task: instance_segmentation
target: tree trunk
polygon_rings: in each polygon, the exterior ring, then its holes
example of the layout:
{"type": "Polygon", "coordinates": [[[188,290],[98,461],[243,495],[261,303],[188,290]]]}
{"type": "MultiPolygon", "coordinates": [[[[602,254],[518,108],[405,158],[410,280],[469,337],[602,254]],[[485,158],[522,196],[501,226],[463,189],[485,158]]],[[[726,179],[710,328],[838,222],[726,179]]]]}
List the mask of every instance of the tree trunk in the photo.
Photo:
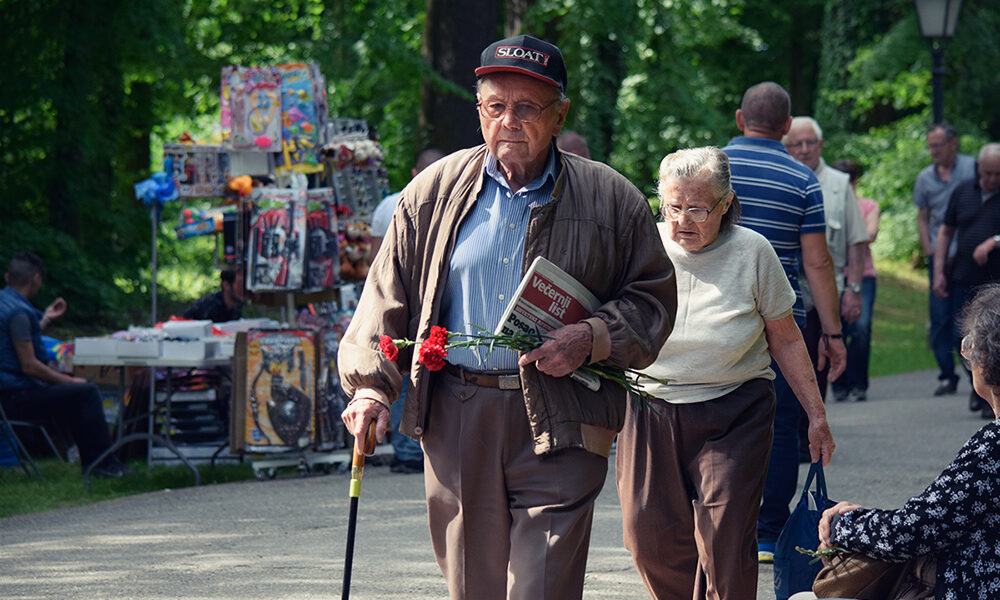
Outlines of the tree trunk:
{"type": "MultiPolygon", "coordinates": [[[[464,89],[473,91],[475,82],[474,70],[478,66],[482,50],[497,39],[498,5],[496,0],[477,0],[474,4],[460,0],[427,0],[427,9],[423,53],[432,69],[445,79],[464,89]]],[[[420,126],[431,146],[448,152],[482,143],[475,103],[443,89],[431,82],[424,82],[422,89],[420,126]]]]}
{"type": "Polygon", "coordinates": [[[507,0],[504,4],[505,16],[504,37],[512,37],[522,33],[526,33],[523,20],[527,12],[535,2],[535,0],[507,0]]]}

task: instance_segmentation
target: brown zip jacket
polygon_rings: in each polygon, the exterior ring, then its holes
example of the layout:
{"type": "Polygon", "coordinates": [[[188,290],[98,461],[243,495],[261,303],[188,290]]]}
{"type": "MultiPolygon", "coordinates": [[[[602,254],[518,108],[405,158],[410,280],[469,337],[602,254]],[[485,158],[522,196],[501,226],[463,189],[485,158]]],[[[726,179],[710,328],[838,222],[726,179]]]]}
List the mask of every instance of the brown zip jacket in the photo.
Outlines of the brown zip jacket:
{"type": "MultiPolygon", "coordinates": [[[[603,304],[589,320],[594,332],[592,360],[623,367],[642,368],[653,362],[671,330],[676,312],[676,286],[673,267],[661,244],[648,203],[639,190],[609,166],[556,150],[557,178],[550,203],[531,209],[524,249],[523,273],[537,255],[544,256],[584,284],[603,304]]],[[[339,347],[338,362],[343,388],[350,398],[371,398],[387,405],[398,398],[404,370],[412,375],[400,431],[417,439],[434,423],[428,421],[430,371],[416,361],[416,352],[404,350],[395,362],[387,360],[377,348],[380,335],[423,341],[438,322],[452,251],[459,226],[472,208],[483,183],[486,145],[456,152],[425,169],[403,190],[386,237],[368,275],[355,315],[339,347]]],[[[534,439],[534,452],[539,455],[576,446],[607,457],[613,437],[622,427],[627,393],[621,386],[605,380],[595,393],[567,377],[551,378],[530,365],[520,368],[523,395],[534,439]]]]}

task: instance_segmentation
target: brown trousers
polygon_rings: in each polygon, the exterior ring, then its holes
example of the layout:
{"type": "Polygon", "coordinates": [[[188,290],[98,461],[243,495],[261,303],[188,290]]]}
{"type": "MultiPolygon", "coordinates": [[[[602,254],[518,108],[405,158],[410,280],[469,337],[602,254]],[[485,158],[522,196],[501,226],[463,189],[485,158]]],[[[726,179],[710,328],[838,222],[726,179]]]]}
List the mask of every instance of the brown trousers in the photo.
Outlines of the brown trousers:
{"type": "Polygon", "coordinates": [[[671,404],[651,399],[652,407],[634,408],[634,400],[629,403],[625,425],[618,438],[616,464],[617,484],[622,507],[624,540],[651,596],[656,599],[699,600],[704,599],[755,600],[758,575],[756,525],[770,451],[775,400],[771,381],[754,378],[723,397],[695,404],[671,404]]]}
{"type": "Polygon", "coordinates": [[[581,599],[595,501],[607,476],[607,459],[581,449],[570,449],[539,457],[533,453],[533,442],[522,393],[463,384],[457,377],[441,373],[434,377],[428,426],[422,440],[425,457],[425,482],[431,539],[438,564],[444,574],[453,600],[530,599],[581,599]]]}

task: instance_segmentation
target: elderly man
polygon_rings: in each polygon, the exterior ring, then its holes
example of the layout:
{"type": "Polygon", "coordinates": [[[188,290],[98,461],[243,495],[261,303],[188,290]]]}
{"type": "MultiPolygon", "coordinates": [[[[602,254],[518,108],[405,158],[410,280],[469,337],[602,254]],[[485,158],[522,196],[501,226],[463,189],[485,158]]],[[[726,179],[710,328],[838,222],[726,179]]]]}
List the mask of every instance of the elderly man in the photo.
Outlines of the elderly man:
{"type": "MultiPolygon", "coordinates": [[[[983,146],[978,154],[977,165],[978,176],[959,183],[953,191],[937,235],[934,257],[933,290],[938,297],[952,301],[956,321],[966,303],[974,295],[976,288],[987,283],[1000,282],[1000,143],[991,143],[983,146]],[[954,257],[947,272],[944,267],[953,238],[956,240],[954,257]]],[[[992,410],[973,389],[970,395],[970,410],[981,410],[984,417],[995,418],[992,410]]],[[[952,342],[956,351],[961,351],[961,336],[956,322],[952,342]]]]}
{"type": "Polygon", "coordinates": [[[477,103],[485,145],[457,152],[431,165],[405,188],[339,353],[340,374],[351,401],[342,416],[349,430],[363,442],[372,419],[380,439],[389,420],[388,403],[399,395],[402,371],[409,370],[411,382],[400,431],[421,440],[425,455],[425,485],[432,544],[453,599],[496,599],[581,598],[594,502],[604,483],[612,439],[623,424],[626,396],[622,387],[606,383],[593,392],[567,376],[580,365],[597,361],[634,368],[651,364],[669,333],[676,309],[676,283],[643,194],[610,167],[559,151],[553,143],[567,115],[565,64],[557,47],[528,35],[498,41],[484,50],[477,74],[477,103]],[[425,341],[435,324],[460,333],[494,328],[531,260],[544,255],[586,286],[603,303],[590,318],[550,332],[551,339],[526,354],[498,350],[481,357],[472,350],[450,348],[444,370],[432,372],[409,350],[401,351],[397,364],[378,352],[380,334],[425,341]]]}
{"type": "MultiPolygon", "coordinates": [[[[819,181],[823,195],[827,246],[832,256],[840,303],[841,319],[847,323],[852,323],[860,317],[864,250],[869,238],[857,198],[850,183],[849,175],[828,166],[822,158],[823,136],[821,126],[810,116],[793,117],[791,128],[782,141],[789,154],[813,170],[819,181]]],[[[804,336],[815,365],[817,358],[814,353],[822,331],[807,281],[802,283],[803,300],[807,310],[807,325],[804,336]]],[[[825,397],[827,382],[827,370],[816,368],[816,376],[820,394],[825,397]]],[[[804,412],[800,417],[800,440],[804,439],[806,419],[804,412]]],[[[808,462],[808,453],[804,453],[808,462]]]]}
{"type": "MultiPolygon", "coordinates": [[[[736,113],[736,125],[745,135],[735,138],[723,149],[729,157],[733,185],[742,205],[741,224],[765,236],[771,243],[797,296],[792,314],[800,328],[805,328],[806,318],[799,285],[799,264],[809,283],[822,327],[818,350],[820,368],[830,361],[830,376],[835,378],[843,371],[846,361],[846,351],[843,343],[833,262],[827,249],[822,194],[816,175],[807,167],[790,156],[780,141],[791,127],[790,98],[786,90],[774,82],[764,82],[748,88],[736,113]]],[[[775,542],[789,514],[789,504],[796,491],[799,453],[799,403],[778,366],[772,362],[776,399],[774,435],[758,525],[759,560],[772,562],[775,542]]]]}
{"type": "MultiPolygon", "coordinates": [[[[42,312],[30,304],[42,286],[45,269],[42,259],[31,252],[20,252],[10,260],[5,275],[7,286],[0,291],[0,401],[9,419],[33,422],[55,422],[61,430],[70,433],[79,450],[82,468],[86,469],[112,444],[104,416],[100,392],[97,386],[81,378],[67,375],[48,366],[48,358],[40,332],[64,313],[68,304],[61,298],[57,298],[42,312]]],[[[91,475],[102,478],[120,478],[129,472],[113,454],[91,469],[91,475]]]]}
{"type": "MultiPolygon", "coordinates": [[[[955,333],[953,324],[958,308],[949,297],[941,297],[932,290],[935,265],[936,237],[942,223],[949,199],[958,184],[975,176],[975,160],[970,156],[958,153],[959,139],[955,128],[946,123],[939,123],[928,129],[926,137],[927,147],[933,162],[919,173],[915,181],[912,203],[918,208],[918,230],[921,246],[928,263],[929,291],[930,344],[939,368],[938,383],[934,396],[956,393],[959,377],[955,373],[955,364],[952,350],[955,333]]],[[[946,261],[955,251],[953,246],[944,257],[946,261]]]]}

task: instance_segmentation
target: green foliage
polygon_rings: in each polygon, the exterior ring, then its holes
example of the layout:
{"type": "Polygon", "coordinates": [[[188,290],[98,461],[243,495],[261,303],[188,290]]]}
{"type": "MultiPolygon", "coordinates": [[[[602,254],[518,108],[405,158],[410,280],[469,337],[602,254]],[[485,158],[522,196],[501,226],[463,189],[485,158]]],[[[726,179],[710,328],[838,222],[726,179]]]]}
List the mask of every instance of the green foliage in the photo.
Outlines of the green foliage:
{"type": "MultiPolygon", "coordinates": [[[[873,247],[874,255],[894,259],[907,259],[916,264],[923,259],[916,228],[916,210],[912,203],[913,184],[918,173],[930,163],[925,141],[926,117],[922,112],[899,120],[889,125],[871,129],[868,133],[829,136],[824,145],[824,153],[828,162],[849,157],[866,169],[858,185],[858,194],[876,200],[882,212],[879,235],[873,247]]],[[[986,140],[978,135],[962,136],[961,151],[974,154],[986,140]]]]}
{"type": "MultiPolygon", "coordinates": [[[[406,184],[415,154],[426,145],[429,131],[451,125],[421,120],[422,90],[470,97],[470,91],[447,81],[429,67],[423,49],[426,3],[420,0],[150,0],[142,3],[106,2],[99,8],[68,0],[0,1],[0,48],[5,60],[0,75],[0,189],[0,259],[26,247],[40,252],[51,267],[45,296],[64,295],[71,303],[70,319],[120,326],[149,303],[150,212],[134,200],[132,186],[161,165],[160,146],[185,131],[204,140],[217,139],[220,67],[316,60],[327,79],[330,114],[365,118],[381,135],[392,190],[406,184]]],[[[789,88],[795,114],[816,114],[827,132],[827,160],[849,155],[870,167],[860,189],[878,200],[886,215],[876,250],[892,257],[913,257],[916,246],[910,195],[913,177],[927,161],[922,142],[931,102],[930,52],[919,34],[910,0],[804,0],[792,3],[775,0],[535,0],[523,20],[530,32],[558,43],[567,61],[572,102],[568,126],[586,136],[595,159],[607,161],[652,196],[655,167],[664,155],[681,147],[724,143],[736,133],[733,115],[747,86],[769,79],[789,88]]],[[[972,153],[982,140],[1000,138],[1000,78],[1000,14],[992,0],[965,0],[955,36],[946,48],[945,116],[966,134],[963,148],[972,153]]],[[[165,305],[180,304],[215,286],[208,239],[177,241],[170,229],[180,205],[166,208],[158,242],[160,296],[165,305]]]]}

